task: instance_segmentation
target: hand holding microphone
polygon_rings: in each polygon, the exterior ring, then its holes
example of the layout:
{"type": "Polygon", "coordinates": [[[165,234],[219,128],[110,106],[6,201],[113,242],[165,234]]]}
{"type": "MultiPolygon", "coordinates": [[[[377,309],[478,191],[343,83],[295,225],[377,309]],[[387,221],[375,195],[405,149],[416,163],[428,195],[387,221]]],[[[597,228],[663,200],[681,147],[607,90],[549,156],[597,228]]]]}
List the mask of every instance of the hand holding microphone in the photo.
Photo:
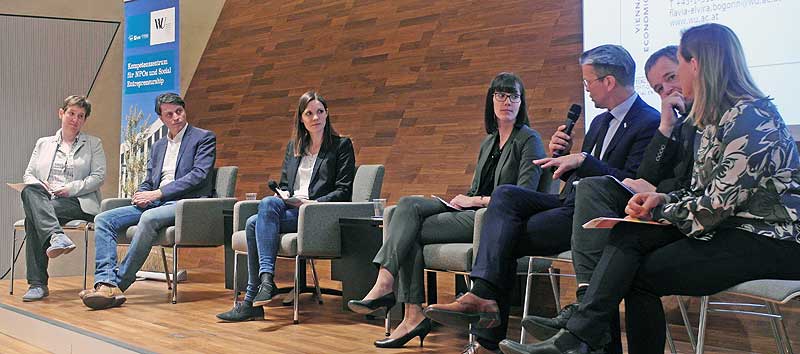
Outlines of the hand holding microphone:
{"type": "Polygon", "coordinates": [[[553,135],[550,140],[549,147],[553,154],[551,157],[556,158],[566,154],[570,151],[572,142],[571,139],[571,134],[574,127],[579,118],[582,109],[580,105],[572,104],[567,114],[567,118],[564,125],[558,127],[557,131],[553,135]]]}
{"type": "Polygon", "coordinates": [[[268,183],[268,187],[274,192],[275,192],[277,197],[283,200],[285,204],[291,207],[295,208],[299,208],[300,206],[309,201],[293,197],[290,196],[289,192],[280,189],[278,183],[272,179],[268,183]]]}
{"type": "Polygon", "coordinates": [[[278,183],[273,180],[269,180],[268,185],[269,189],[273,191],[279,198],[284,199],[284,200],[290,198],[289,193],[280,189],[278,183]]]}

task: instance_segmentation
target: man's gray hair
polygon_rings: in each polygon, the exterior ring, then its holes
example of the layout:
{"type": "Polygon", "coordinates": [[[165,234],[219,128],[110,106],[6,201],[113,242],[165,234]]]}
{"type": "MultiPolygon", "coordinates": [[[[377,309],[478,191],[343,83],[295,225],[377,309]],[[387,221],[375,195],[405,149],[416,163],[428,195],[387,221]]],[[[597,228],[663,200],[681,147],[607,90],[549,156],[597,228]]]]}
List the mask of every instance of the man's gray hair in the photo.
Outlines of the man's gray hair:
{"type": "Polygon", "coordinates": [[[617,45],[602,45],[586,51],[581,56],[579,61],[581,65],[592,65],[598,78],[606,76],[613,76],[618,81],[625,86],[633,86],[635,77],[635,62],[628,51],[621,46],[617,45]]]}

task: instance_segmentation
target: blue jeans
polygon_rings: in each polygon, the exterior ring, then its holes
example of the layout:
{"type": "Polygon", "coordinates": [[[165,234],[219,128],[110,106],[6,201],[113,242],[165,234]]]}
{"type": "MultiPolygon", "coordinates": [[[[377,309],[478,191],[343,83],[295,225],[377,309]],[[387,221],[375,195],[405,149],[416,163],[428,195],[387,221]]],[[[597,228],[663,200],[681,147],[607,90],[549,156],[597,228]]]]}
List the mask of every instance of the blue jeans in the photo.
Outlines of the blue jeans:
{"type": "Polygon", "coordinates": [[[252,301],[256,294],[261,283],[260,275],[264,273],[274,273],[276,257],[280,241],[279,237],[280,233],[289,233],[297,231],[299,209],[289,207],[279,198],[272,196],[264,198],[260,201],[257,214],[249,217],[246,223],[246,238],[248,250],[248,283],[245,300],[252,301]]]}
{"type": "Polygon", "coordinates": [[[158,230],[175,224],[175,200],[165,203],[155,202],[144,208],[132,205],[109,210],[101,213],[95,217],[95,246],[96,250],[95,265],[95,285],[103,283],[115,286],[124,292],[135,280],[135,275],[145,261],[153,244],[158,238],[158,230]],[[138,227],[125,256],[117,269],[117,234],[134,225],[138,227]]]}

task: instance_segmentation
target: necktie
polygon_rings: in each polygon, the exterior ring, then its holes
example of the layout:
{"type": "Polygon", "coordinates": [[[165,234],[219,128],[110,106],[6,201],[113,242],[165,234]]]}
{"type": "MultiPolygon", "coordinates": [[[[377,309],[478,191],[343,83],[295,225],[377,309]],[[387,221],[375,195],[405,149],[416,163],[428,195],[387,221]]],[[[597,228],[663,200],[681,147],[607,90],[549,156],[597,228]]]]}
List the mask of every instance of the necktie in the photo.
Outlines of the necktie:
{"type": "Polygon", "coordinates": [[[611,120],[615,117],[609,112],[607,112],[601,117],[600,126],[600,130],[596,138],[592,156],[593,155],[596,159],[601,159],[604,142],[608,131],[611,120]]]}

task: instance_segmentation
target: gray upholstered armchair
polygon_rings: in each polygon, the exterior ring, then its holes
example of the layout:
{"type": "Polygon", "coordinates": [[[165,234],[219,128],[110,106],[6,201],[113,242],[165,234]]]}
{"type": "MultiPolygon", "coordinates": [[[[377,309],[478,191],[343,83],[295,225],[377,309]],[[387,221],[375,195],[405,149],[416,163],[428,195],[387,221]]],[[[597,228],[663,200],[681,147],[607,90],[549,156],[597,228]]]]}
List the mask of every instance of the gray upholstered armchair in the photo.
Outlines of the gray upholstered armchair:
{"type": "MultiPolygon", "coordinates": [[[[177,303],[178,267],[178,249],[192,247],[216,247],[224,245],[224,231],[223,210],[230,210],[238,200],[234,196],[238,170],[237,166],[215,167],[213,177],[214,193],[212,198],[183,199],[176,203],[176,214],[175,225],[161,229],[155,244],[161,246],[161,252],[168,288],[172,290],[172,304],[177,303]],[[173,257],[173,273],[171,281],[168,270],[164,247],[172,247],[173,257]]],[[[104,211],[131,204],[130,199],[126,198],[110,198],[102,201],[100,211],[104,211]]],[[[118,244],[129,244],[136,231],[136,225],[118,233],[118,244]]]]}
{"type": "MultiPolygon", "coordinates": [[[[293,303],[294,309],[293,320],[296,325],[299,321],[299,294],[301,289],[300,274],[302,264],[307,261],[311,263],[317,298],[321,299],[319,284],[314,265],[314,259],[333,259],[341,256],[341,241],[339,219],[349,217],[369,217],[373,215],[374,208],[371,200],[380,196],[384,173],[384,165],[360,165],[357,170],[354,180],[352,198],[352,202],[330,202],[305,204],[300,207],[297,232],[281,234],[278,257],[295,259],[294,286],[294,296],[293,303]]],[[[234,233],[232,237],[232,248],[236,252],[234,270],[238,270],[238,255],[247,255],[247,245],[245,232],[246,222],[249,217],[257,213],[259,201],[240,201],[234,207],[234,233]]],[[[240,289],[244,289],[238,280],[239,274],[234,274],[234,302],[240,289]]]]}

